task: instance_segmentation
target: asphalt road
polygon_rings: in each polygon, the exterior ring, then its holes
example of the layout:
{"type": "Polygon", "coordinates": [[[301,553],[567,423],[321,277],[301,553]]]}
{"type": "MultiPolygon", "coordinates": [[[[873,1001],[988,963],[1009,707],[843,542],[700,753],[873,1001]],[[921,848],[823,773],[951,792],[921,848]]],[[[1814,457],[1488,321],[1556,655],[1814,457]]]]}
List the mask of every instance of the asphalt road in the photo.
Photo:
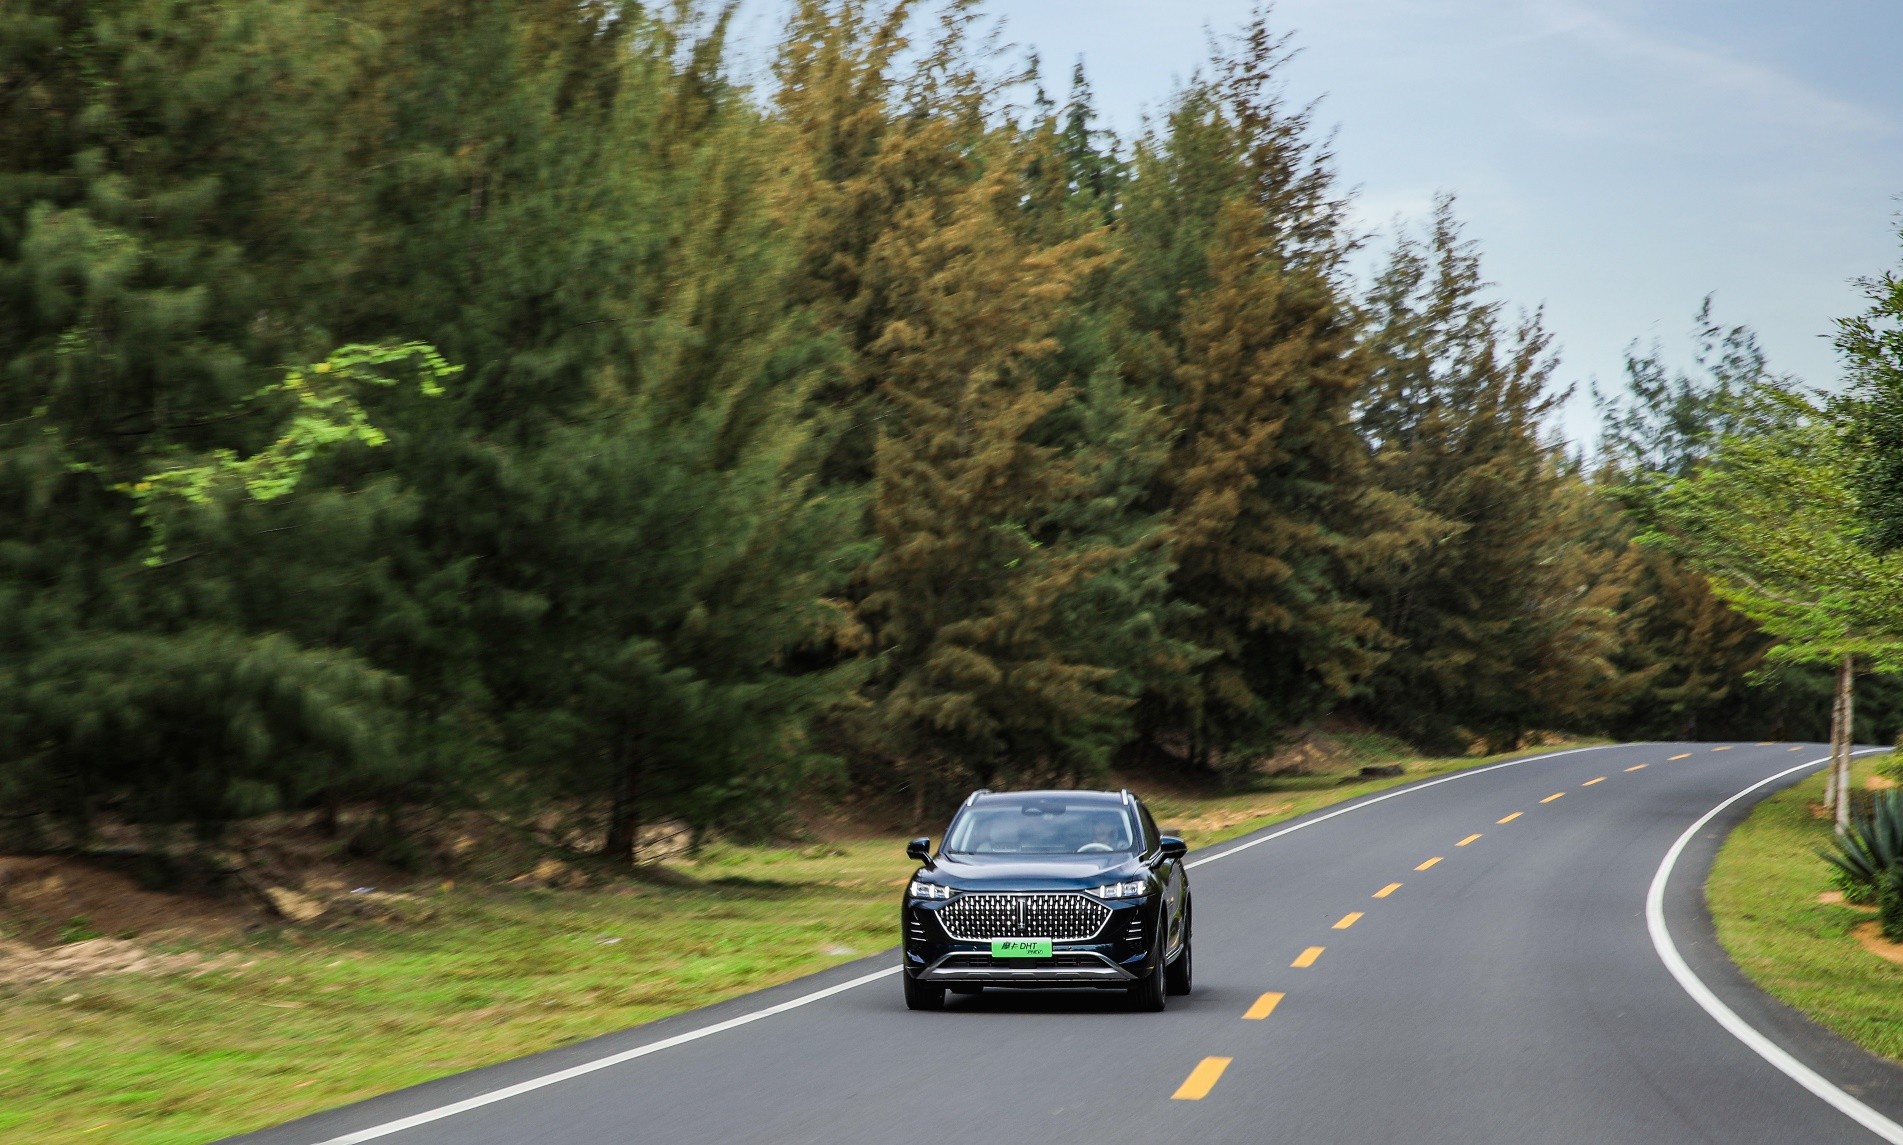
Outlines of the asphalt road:
{"type": "Polygon", "coordinates": [[[1192,1141],[1364,1145],[1579,1145],[1590,1142],[1821,1145],[1902,1141],[1881,1119],[1903,1120],[1903,1072],[1850,1046],[1754,991],[1728,964],[1712,938],[1701,886],[1723,832],[1789,776],[1735,801],[1687,838],[1657,901],[1664,946],[1647,926],[1647,899],[1664,861],[1699,819],[1753,784],[1825,754],[1818,745],[1684,744],[1591,748],[1415,785],[1194,854],[1196,990],[1160,1014],[1129,1013],[1117,993],[991,991],[950,1001],[942,1014],[906,1011],[890,952],[783,987],[541,1056],[451,1078],[241,1138],[248,1145],[390,1142],[394,1145],[679,1145],[1192,1141]],[[1693,996],[1701,983],[1744,1033],[1733,1033],[1693,996]],[[1678,951],[1691,986],[1674,976],[1665,949],[1678,951]]]}

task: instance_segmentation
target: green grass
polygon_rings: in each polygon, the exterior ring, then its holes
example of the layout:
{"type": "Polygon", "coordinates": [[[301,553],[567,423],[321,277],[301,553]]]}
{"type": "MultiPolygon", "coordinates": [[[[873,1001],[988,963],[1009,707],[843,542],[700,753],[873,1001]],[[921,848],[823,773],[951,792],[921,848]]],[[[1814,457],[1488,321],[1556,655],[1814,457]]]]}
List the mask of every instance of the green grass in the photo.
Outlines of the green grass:
{"type": "MultiPolygon", "coordinates": [[[[593,892],[450,893],[438,898],[439,920],[423,927],[312,934],[300,946],[280,937],[237,949],[252,965],[194,977],[116,977],[57,984],[0,1001],[0,1127],[10,1145],[97,1140],[155,1145],[206,1141],[414,1083],[552,1047],[690,1009],[890,945],[894,891],[869,879],[864,887],[715,885],[690,889],[641,887],[634,895],[593,892]]],[[[898,879],[907,870],[902,854],[882,863],[898,879]]]]}
{"type": "MultiPolygon", "coordinates": [[[[1903,967],[1864,950],[1852,929],[1875,918],[1873,911],[1819,901],[1819,896],[1832,889],[1829,870],[1813,849],[1829,843],[1831,824],[1812,815],[1809,807],[1822,799],[1823,779],[1818,775],[1764,801],[1730,837],[1720,851],[1706,889],[1720,944],[1758,986],[1839,1034],[1893,1060],[1903,1061],[1903,967]]],[[[1876,772],[1881,762],[1859,759],[1855,768],[1859,780],[1876,772]]]]}
{"type": "MultiPolygon", "coordinates": [[[[436,919],[419,925],[358,925],[346,930],[285,931],[201,950],[233,961],[205,976],[93,978],[0,996],[0,1136],[10,1145],[108,1141],[130,1145],[187,1145],[249,1130],[441,1076],[540,1051],[729,998],[892,946],[897,891],[913,868],[896,836],[802,847],[708,846],[698,861],[674,864],[695,886],[634,885],[593,891],[450,890],[429,896],[436,919]]],[[[1331,776],[1276,777],[1247,792],[1213,797],[1157,792],[1150,799],[1159,819],[1202,847],[1326,805],[1492,760],[1456,759],[1411,764],[1405,777],[1343,783],[1331,776]]],[[[1393,759],[1391,748],[1370,743],[1367,754],[1393,759]]]]}

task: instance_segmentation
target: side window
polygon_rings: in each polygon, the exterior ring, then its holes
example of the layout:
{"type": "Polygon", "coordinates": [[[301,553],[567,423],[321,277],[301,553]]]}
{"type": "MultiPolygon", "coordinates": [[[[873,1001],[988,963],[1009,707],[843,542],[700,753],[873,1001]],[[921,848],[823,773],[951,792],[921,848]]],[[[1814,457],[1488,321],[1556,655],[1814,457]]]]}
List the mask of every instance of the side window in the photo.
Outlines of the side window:
{"type": "Polygon", "coordinates": [[[1160,833],[1147,807],[1138,804],[1144,837],[1142,849],[1143,853],[1147,854],[1155,850],[1160,844],[1160,833]]]}

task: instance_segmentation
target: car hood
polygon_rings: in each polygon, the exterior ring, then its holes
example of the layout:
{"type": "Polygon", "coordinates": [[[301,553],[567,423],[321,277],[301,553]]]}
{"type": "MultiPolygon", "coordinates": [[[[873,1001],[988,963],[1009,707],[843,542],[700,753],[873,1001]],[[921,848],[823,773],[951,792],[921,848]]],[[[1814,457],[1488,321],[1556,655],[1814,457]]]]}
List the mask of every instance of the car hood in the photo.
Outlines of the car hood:
{"type": "Polygon", "coordinates": [[[1021,890],[1060,890],[1083,889],[1114,881],[1148,876],[1149,870],[1137,857],[1127,854],[1100,854],[1036,856],[997,855],[939,855],[936,867],[923,875],[931,881],[962,890],[1014,889],[1021,890]]]}

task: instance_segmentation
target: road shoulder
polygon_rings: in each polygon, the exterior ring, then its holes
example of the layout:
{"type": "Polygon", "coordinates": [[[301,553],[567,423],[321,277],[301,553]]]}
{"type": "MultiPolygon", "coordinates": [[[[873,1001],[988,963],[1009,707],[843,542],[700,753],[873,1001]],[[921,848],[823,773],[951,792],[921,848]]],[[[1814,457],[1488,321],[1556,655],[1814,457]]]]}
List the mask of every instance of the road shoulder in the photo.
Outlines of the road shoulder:
{"type": "MultiPolygon", "coordinates": [[[[1872,1051],[1882,1045],[1867,1037],[1869,1025],[1850,1018],[1840,1007],[1819,1003],[1839,991],[1844,974],[1888,985],[1890,1021],[1903,1026],[1903,967],[1884,963],[1861,949],[1843,919],[1817,907],[1816,896],[1830,885],[1823,864],[1804,841],[1793,847],[1787,833],[1766,828],[1776,821],[1790,822],[1793,807],[1808,819],[1808,804],[1820,796],[1821,778],[1814,775],[1773,784],[1760,798],[1742,800],[1717,816],[1689,842],[1665,895],[1665,914],[1677,947],[1694,974],[1744,1021],[1829,1081],[1893,1120],[1903,1121],[1903,1065],[1872,1051]]],[[[1815,844],[1827,840],[1828,830],[1820,825],[1815,844]]]]}

